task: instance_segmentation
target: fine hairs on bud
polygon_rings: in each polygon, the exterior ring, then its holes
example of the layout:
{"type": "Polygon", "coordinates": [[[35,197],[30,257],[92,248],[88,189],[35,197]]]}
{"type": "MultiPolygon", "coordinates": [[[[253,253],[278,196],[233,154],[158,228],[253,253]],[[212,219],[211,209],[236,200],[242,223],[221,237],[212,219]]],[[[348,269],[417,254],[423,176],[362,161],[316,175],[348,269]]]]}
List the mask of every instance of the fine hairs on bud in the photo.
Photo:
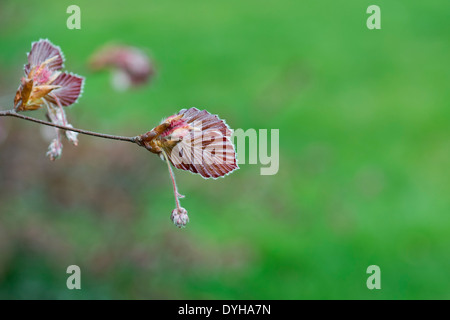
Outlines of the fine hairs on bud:
{"type": "Polygon", "coordinates": [[[54,139],[50,144],[47,151],[46,156],[48,156],[51,161],[54,161],[60,158],[62,153],[62,145],[59,139],[54,139]]]}
{"type": "Polygon", "coordinates": [[[180,207],[179,208],[175,208],[172,212],[171,217],[170,217],[174,224],[179,228],[184,228],[187,224],[189,221],[189,219],[186,208],[180,207]]]}

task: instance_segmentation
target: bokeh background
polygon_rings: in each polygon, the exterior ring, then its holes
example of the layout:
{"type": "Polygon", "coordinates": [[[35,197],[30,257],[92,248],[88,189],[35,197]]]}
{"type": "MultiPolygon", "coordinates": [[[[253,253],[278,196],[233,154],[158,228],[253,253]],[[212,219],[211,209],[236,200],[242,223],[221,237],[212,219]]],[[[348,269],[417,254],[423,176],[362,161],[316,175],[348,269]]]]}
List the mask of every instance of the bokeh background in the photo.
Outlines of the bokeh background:
{"type": "MultiPolygon", "coordinates": [[[[177,229],[168,218],[174,206],[166,165],[154,155],[131,144],[81,136],[78,148],[65,143],[63,158],[53,163],[44,156],[49,143],[40,126],[13,118],[0,118],[0,299],[450,299],[450,151],[449,120],[450,46],[449,1],[292,1],[220,0],[198,1],[0,1],[0,109],[10,109],[32,41],[47,37],[64,50],[66,70],[87,76],[83,98],[67,112],[74,126],[101,132],[133,136],[150,130],[163,118],[185,107],[204,108],[225,118],[232,128],[280,129],[280,169],[275,176],[260,176],[260,165],[241,165],[241,169],[224,179],[208,181],[186,172],[176,171],[180,192],[187,196],[181,203],[189,212],[191,221],[186,229],[177,229]],[[91,73],[86,60],[98,47],[113,40],[142,48],[154,59],[158,74],[148,86],[120,93],[111,88],[109,72],[91,73]],[[82,269],[82,290],[66,289],[66,268],[74,263],[82,269]],[[382,30],[368,30],[366,8],[373,3],[381,7],[382,30]],[[81,30],[66,29],[67,9],[72,3],[81,7],[81,30]],[[368,290],[366,268],[373,263],[381,268],[381,290],[368,290]]],[[[28,114],[42,118],[42,111],[28,114]]]]}

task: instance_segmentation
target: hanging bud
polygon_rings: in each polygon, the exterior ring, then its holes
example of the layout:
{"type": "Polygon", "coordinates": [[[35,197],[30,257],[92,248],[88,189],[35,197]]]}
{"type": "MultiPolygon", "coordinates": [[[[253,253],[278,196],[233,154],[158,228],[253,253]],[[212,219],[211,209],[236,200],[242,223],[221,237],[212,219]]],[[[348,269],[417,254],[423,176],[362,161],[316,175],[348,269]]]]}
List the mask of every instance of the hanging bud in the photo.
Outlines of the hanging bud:
{"type": "MultiPolygon", "coordinates": [[[[63,108],[49,103],[44,103],[47,107],[47,118],[53,123],[59,125],[67,126],[68,127],[73,128],[73,126],[69,123],[67,121],[65,112],[63,108]]],[[[78,145],[78,134],[77,132],[69,131],[65,131],[65,135],[68,140],[76,146],[78,145]]],[[[60,129],[56,129],[57,135],[59,135],[60,129]]]]}
{"type": "Polygon", "coordinates": [[[180,228],[184,228],[187,224],[189,221],[189,219],[186,208],[180,207],[173,210],[170,218],[176,226],[180,228]]]}
{"type": "Polygon", "coordinates": [[[60,158],[62,154],[62,144],[59,139],[54,139],[50,144],[47,152],[46,155],[47,156],[49,157],[51,161],[54,161],[60,158]]]}

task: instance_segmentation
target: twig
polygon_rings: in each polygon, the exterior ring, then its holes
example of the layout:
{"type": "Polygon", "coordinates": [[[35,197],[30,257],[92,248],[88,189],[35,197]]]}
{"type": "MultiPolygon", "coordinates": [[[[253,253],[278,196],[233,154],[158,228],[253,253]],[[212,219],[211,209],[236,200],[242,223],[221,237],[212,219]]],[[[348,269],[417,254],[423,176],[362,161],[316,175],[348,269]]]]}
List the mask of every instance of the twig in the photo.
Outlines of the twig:
{"type": "Polygon", "coordinates": [[[18,113],[13,110],[9,110],[5,111],[0,111],[0,116],[8,116],[18,118],[29,121],[44,125],[53,127],[69,131],[78,132],[78,133],[97,137],[114,140],[126,141],[139,144],[140,138],[139,136],[131,137],[104,134],[90,131],[71,127],[64,126],[30,117],[22,115],[18,113]]]}

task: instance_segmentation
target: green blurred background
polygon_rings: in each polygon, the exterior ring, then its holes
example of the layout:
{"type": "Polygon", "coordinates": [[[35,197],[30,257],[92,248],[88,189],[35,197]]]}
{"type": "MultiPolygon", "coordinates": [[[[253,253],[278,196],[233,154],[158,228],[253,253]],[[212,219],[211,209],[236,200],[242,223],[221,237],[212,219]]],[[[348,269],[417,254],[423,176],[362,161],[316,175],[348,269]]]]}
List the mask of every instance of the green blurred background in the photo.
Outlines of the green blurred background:
{"type": "Polygon", "coordinates": [[[67,112],[70,120],[76,127],[123,135],[137,135],[154,127],[161,119],[187,107],[204,108],[225,118],[232,128],[280,129],[280,170],[275,176],[260,176],[260,165],[246,165],[225,179],[210,181],[177,169],[177,181],[191,220],[186,229],[177,229],[168,218],[174,206],[166,165],[151,153],[130,144],[82,136],[76,148],[66,142],[62,159],[52,163],[44,156],[48,145],[38,125],[11,118],[0,118],[0,299],[408,299],[450,299],[450,151],[449,124],[450,42],[450,1],[272,1],[137,1],[0,1],[0,109],[10,109],[32,41],[47,37],[64,50],[67,70],[87,77],[83,98],[67,112]],[[144,48],[154,59],[158,73],[149,86],[125,92],[113,91],[109,72],[90,73],[86,61],[95,49],[112,40],[144,48]],[[82,269],[82,290],[66,289],[66,268],[74,263],[82,269]],[[366,8],[373,3],[381,6],[381,30],[366,29],[366,8]],[[66,29],[67,9],[72,3],[81,6],[81,30],[66,29]],[[381,268],[381,290],[368,290],[366,268],[373,263],[381,268]]]}

